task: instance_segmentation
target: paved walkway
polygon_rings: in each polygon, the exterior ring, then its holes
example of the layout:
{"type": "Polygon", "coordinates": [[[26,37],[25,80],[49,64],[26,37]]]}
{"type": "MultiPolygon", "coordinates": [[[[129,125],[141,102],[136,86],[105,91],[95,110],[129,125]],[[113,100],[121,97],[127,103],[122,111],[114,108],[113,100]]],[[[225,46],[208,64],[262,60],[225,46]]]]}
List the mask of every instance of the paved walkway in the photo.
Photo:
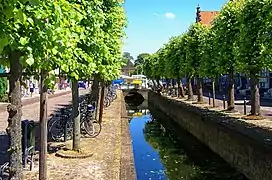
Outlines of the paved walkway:
{"type": "MultiPolygon", "coordinates": [[[[123,153],[127,153],[123,155],[122,150],[122,144],[128,144],[123,142],[122,134],[121,103],[121,98],[119,93],[118,97],[109,107],[104,110],[102,126],[102,130],[99,136],[95,138],[81,138],[81,144],[82,150],[93,151],[93,156],[85,159],[65,159],[56,157],[54,153],[48,155],[48,180],[90,180],[114,180],[127,179],[132,180],[136,179],[132,175],[128,178],[124,177],[125,173],[122,173],[123,169],[121,169],[122,164],[124,164],[120,162],[125,158],[121,158],[125,155],[127,156],[133,154],[128,154],[128,150],[123,153]]],[[[36,164],[32,172],[25,171],[24,179],[29,180],[34,180],[38,179],[38,164],[36,164]]],[[[70,147],[72,142],[68,141],[69,142],[65,143],[66,147],[70,147]]],[[[128,137],[127,141],[131,141],[128,137]]],[[[131,148],[129,152],[132,152],[131,148]]],[[[132,166],[135,164],[131,164],[132,166]]]]}
{"type": "MultiPolygon", "coordinates": [[[[48,115],[50,115],[52,113],[61,106],[63,105],[67,105],[70,103],[71,103],[72,98],[71,95],[71,91],[62,91],[58,92],[53,95],[49,95],[48,104],[48,115]]],[[[27,119],[37,121],[39,121],[39,108],[40,106],[39,101],[39,97],[29,99],[32,101],[29,101],[23,100],[23,118],[21,119],[27,119]]],[[[5,130],[7,126],[7,122],[8,114],[6,111],[6,105],[4,105],[4,110],[2,104],[2,112],[0,109],[0,132],[5,130]]],[[[79,91],[80,95],[83,94],[87,93],[89,90],[81,90],[79,91]]]]}
{"type": "MultiPolygon", "coordinates": [[[[272,119],[272,107],[261,106],[261,115],[268,119],[272,119]]],[[[243,101],[236,101],[235,109],[242,114],[244,114],[244,108],[243,101]],[[236,103],[239,102],[239,104],[236,103]]],[[[220,109],[221,107],[223,111],[223,101],[219,99],[215,99],[217,100],[215,102],[216,106],[220,106],[220,109]]],[[[249,114],[251,109],[251,107],[252,106],[248,105],[246,107],[247,114],[249,114]]],[[[207,103],[209,102],[209,98],[208,97],[204,97],[204,101],[207,103]]],[[[211,106],[212,104],[212,97],[211,99],[211,106]]],[[[197,96],[195,96],[195,99],[197,99],[197,96]]],[[[227,101],[226,103],[226,109],[227,107],[227,101]]]]}
{"type": "MultiPolygon", "coordinates": [[[[24,97],[22,98],[23,106],[24,106],[35,103],[35,102],[39,102],[39,94],[36,94],[32,97],[24,97]]],[[[60,91],[56,91],[54,94],[50,94],[49,97],[49,99],[55,97],[63,95],[68,94],[72,91],[70,90],[58,90],[60,91]]],[[[6,111],[6,106],[7,108],[8,103],[0,103],[0,112],[2,112],[6,111]]]]}
{"type": "MultiPolygon", "coordinates": [[[[8,124],[7,120],[8,118],[8,114],[6,111],[2,111],[1,113],[0,111],[0,165],[7,161],[7,154],[6,154],[8,147],[8,138],[5,130],[8,124]]],[[[70,91],[65,94],[63,94],[59,93],[52,97],[48,100],[48,115],[49,115],[62,106],[70,104],[72,99],[71,95],[71,91],[70,91]]],[[[32,100],[32,104],[30,104],[23,106],[23,118],[21,119],[26,119],[33,120],[37,122],[39,121],[39,99],[33,102],[34,98],[32,100]]],[[[88,92],[88,90],[79,90],[80,94],[84,94],[88,92]]]]}

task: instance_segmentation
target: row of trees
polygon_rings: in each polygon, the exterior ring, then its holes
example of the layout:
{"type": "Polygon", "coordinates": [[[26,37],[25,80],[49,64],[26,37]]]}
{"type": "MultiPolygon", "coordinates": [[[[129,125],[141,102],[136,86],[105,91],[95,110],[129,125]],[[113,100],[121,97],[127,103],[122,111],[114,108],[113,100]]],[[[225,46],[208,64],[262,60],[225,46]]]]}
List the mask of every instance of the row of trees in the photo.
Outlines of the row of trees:
{"type": "Polygon", "coordinates": [[[94,89],[93,92],[96,99],[98,96],[98,83],[101,82],[105,83],[110,81],[119,75],[122,64],[122,39],[124,35],[124,28],[126,25],[126,19],[123,7],[123,0],[106,0],[86,1],[64,0],[49,0],[45,1],[35,0],[2,0],[0,6],[0,65],[9,66],[10,72],[0,76],[8,76],[10,85],[9,99],[10,103],[7,109],[9,114],[7,131],[10,138],[10,175],[12,179],[22,179],[21,119],[22,115],[21,86],[21,82],[22,76],[34,75],[40,77],[41,85],[40,111],[41,139],[40,166],[40,179],[46,179],[46,155],[47,151],[46,108],[46,96],[47,88],[50,83],[51,74],[49,72],[58,68],[73,81],[73,108],[74,126],[73,149],[77,151],[80,147],[80,121],[78,117],[78,100],[77,79],[95,77],[94,89]]]}
{"type": "Polygon", "coordinates": [[[221,10],[219,14],[215,19],[211,26],[206,26],[201,23],[201,18],[191,25],[187,31],[181,35],[171,38],[170,41],[144,61],[144,72],[150,78],[158,80],[163,77],[180,79],[185,76],[187,80],[189,99],[193,98],[191,82],[192,78],[197,78],[197,87],[198,102],[203,102],[202,83],[202,77],[208,77],[214,79],[226,73],[229,77],[228,102],[228,110],[234,110],[234,77],[235,73],[243,73],[250,77],[251,85],[251,115],[260,115],[259,81],[260,71],[266,68],[271,69],[272,62],[271,53],[272,38],[271,33],[271,13],[268,13],[272,6],[272,2],[268,0],[244,0],[240,1],[228,1],[221,10]]]}

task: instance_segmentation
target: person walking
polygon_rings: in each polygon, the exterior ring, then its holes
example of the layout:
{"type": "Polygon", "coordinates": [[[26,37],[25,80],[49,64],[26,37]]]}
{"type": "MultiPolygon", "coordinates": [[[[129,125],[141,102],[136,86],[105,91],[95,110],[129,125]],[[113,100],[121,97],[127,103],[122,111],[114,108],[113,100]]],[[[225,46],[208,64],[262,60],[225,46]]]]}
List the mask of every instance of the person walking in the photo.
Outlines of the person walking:
{"type": "Polygon", "coordinates": [[[34,87],[35,89],[35,85],[31,80],[29,86],[29,87],[31,95],[31,97],[33,97],[34,87]]]}

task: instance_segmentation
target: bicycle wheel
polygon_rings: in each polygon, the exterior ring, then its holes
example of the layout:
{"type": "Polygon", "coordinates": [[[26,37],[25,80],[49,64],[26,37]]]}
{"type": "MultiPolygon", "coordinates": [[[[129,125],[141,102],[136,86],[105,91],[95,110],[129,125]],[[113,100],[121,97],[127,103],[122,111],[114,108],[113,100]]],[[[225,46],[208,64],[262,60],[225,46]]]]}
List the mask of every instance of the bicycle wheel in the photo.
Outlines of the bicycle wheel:
{"type": "Polygon", "coordinates": [[[83,124],[85,131],[89,136],[89,137],[93,138],[99,135],[101,131],[101,126],[102,128],[101,124],[96,121],[92,120],[90,116],[89,118],[86,118],[84,122],[83,123],[83,124]]]}
{"type": "Polygon", "coordinates": [[[52,115],[51,118],[47,121],[48,133],[49,131],[49,130],[52,125],[55,121],[59,121],[60,119],[60,115],[56,114],[57,115],[52,115]]]}
{"type": "MultiPolygon", "coordinates": [[[[53,122],[49,130],[51,137],[54,141],[62,141],[60,140],[64,139],[64,122],[63,122],[61,120],[53,122]]],[[[70,122],[67,122],[67,139],[71,139],[73,130],[72,125],[70,122]]]]}
{"type": "Polygon", "coordinates": [[[117,98],[117,94],[115,93],[113,93],[113,100],[116,100],[117,98]]]}
{"type": "Polygon", "coordinates": [[[49,129],[50,135],[52,139],[52,140],[56,141],[59,141],[60,139],[61,138],[62,138],[64,134],[63,127],[63,122],[59,121],[54,121],[51,125],[49,129]]]}

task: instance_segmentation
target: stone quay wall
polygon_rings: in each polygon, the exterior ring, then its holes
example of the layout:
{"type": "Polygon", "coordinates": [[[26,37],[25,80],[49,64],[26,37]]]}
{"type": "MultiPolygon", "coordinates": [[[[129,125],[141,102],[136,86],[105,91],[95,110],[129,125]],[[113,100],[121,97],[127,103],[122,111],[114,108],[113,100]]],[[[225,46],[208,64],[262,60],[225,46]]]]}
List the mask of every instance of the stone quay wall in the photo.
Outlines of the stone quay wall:
{"type": "Polygon", "coordinates": [[[150,91],[148,97],[149,104],[160,110],[177,122],[181,127],[189,132],[205,144],[213,151],[219,155],[232,166],[245,175],[248,179],[255,180],[272,180],[272,130],[256,126],[249,122],[233,117],[228,116],[218,111],[198,106],[183,100],[178,100],[166,97],[150,91]]]}

